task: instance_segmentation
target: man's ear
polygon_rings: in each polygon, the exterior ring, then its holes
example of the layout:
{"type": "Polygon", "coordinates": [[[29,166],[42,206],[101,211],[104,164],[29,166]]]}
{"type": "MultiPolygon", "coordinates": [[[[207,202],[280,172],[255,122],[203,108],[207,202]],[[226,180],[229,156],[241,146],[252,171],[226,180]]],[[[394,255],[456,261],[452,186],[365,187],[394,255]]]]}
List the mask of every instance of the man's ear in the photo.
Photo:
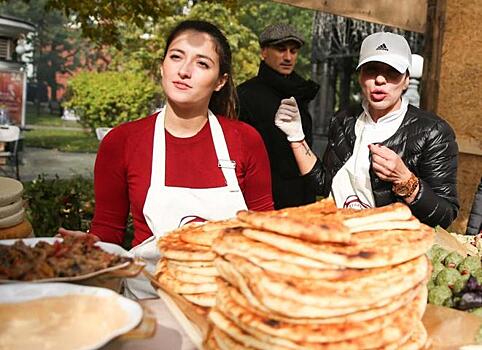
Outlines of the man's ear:
{"type": "Polygon", "coordinates": [[[226,83],[228,79],[228,74],[226,73],[221,77],[220,77],[216,86],[214,90],[216,91],[220,91],[226,83]]]}
{"type": "Polygon", "coordinates": [[[266,60],[265,59],[267,56],[267,47],[263,47],[262,49],[261,47],[260,55],[262,60],[266,60]]]}

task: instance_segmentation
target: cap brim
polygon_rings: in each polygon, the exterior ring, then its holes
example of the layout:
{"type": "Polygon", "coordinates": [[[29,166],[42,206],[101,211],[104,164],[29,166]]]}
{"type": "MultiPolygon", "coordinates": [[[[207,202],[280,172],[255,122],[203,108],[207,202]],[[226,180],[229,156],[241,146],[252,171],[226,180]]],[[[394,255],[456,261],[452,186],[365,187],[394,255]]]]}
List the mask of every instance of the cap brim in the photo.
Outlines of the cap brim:
{"type": "Polygon", "coordinates": [[[304,45],[304,41],[300,40],[299,38],[293,37],[289,37],[285,38],[276,40],[267,41],[263,43],[261,43],[261,46],[274,45],[275,45],[291,41],[298,43],[300,46],[300,47],[304,45]]]}
{"type": "Polygon", "coordinates": [[[393,55],[378,55],[376,56],[372,56],[365,59],[360,62],[359,63],[356,69],[358,70],[361,66],[369,62],[379,62],[384,63],[392,67],[402,74],[403,74],[408,70],[410,70],[410,65],[403,59],[393,55]]]}

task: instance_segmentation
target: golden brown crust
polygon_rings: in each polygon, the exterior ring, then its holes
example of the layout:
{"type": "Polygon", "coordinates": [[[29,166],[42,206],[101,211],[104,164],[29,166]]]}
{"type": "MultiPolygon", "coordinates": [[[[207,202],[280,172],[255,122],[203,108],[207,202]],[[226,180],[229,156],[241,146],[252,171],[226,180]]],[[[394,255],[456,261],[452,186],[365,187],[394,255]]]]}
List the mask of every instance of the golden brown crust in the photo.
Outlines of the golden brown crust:
{"type": "Polygon", "coordinates": [[[25,218],[22,222],[16,225],[10,227],[4,228],[0,228],[0,239],[5,239],[26,238],[31,236],[33,232],[33,229],[31,223],[26,219],[25,218]]]}

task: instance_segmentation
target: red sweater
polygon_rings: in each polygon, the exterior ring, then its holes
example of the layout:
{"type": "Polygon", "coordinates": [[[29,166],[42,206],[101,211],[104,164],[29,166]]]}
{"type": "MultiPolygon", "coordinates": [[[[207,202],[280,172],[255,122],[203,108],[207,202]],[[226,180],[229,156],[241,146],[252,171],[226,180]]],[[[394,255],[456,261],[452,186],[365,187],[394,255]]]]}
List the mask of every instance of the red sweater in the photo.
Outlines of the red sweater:
{"type": "MultiPolygon", "coordinates": [[[[132,246],[137,245],[152,235],[143,215],[143,207],[150,184],[153,142],[156,114],[145,118],[120,125],[109,132],[100,144],[94,168],[95,212],[90,232],[96,235],[103,241],[119,244],[123,242],[129,209],[132,214],[135,234],[132,246]]],[[[263,141],[256,130],[243,122],[218,117],[227,145],[230,156],[236,163],[236,175],[248,209],[253,210],[272,210],[273,206],[269,162],[263,141]]],[[[208,121],[197,135],[187,138],[177,138],[166,132],[166,186],[201,188],[221,187],[225,186],[225,179],[218,165],[208,121]]]]}

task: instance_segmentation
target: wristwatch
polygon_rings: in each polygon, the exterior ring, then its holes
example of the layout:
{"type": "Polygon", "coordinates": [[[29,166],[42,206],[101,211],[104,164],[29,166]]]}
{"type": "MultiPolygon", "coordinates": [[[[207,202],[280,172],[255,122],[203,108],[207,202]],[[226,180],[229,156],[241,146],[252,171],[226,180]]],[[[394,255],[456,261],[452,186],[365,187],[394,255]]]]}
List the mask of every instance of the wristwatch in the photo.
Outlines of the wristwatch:
{"type": "Polygon", "coordinates": [[[396,184],[397,183],[393,183],[392,188],[393,193],[398,196],[404,198],[409,197],[413,194],[419,183],[419,179],[412,173],[410,177],[407,181],[396,184]]]}

